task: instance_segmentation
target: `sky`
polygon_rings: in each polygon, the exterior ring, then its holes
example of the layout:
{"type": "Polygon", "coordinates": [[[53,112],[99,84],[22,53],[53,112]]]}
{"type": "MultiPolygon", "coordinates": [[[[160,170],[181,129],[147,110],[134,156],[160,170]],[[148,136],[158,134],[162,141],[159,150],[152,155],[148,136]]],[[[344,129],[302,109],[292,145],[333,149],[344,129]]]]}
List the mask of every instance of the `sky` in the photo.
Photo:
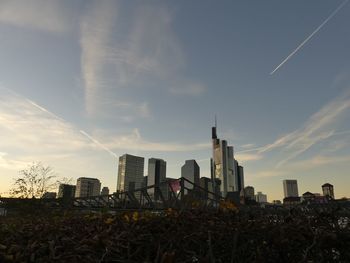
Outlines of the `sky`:
{"type": "Polygon", "coordinates": [[[336,198],[350,197],[350,3],[346,0],[241,1],[180,0],[174,1],[148,0],[92,1],[74,0],[34,0],[28,1],[0,0],[0,193],[5,196],[20,171],[35,161],[52,167],[58,176],[76,179],[81,176],[98,178],[114,192],[117,182],[117,158],[125,153],[146,157],[145,176],[147,172],[147,159],[153,157],[167,160],[167,177],[179,178],[181,174],[181,167],[187,159],[196,159],[200,166],[202,176],[210,177],[211,133],[215,114],[218,121],[218,136],[235,147],[235,157],[244,168],[245,183],[268,195],[270,201],[283,198],[282,179],[298,179],[299,195],[307,191],[320,193],[322,184],[328,182],[334,185],[336,198]]]}

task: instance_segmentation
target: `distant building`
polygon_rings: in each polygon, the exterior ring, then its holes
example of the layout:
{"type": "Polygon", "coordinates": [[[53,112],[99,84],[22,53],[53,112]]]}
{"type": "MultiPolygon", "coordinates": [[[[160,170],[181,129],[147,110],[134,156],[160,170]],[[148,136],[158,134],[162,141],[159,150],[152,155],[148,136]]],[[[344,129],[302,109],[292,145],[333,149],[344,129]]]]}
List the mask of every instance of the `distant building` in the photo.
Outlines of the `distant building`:
{"type": "Polygon", "coordinates": [[[41,197],[44,199],[55,199],[57,195],[57,193],[55,192],[45,192],[43,196],[41,197]]]}
{"type": "Polygon", "coordinates": [[[211,166],[211,179],[213,184],[213,188],[217,190],[216,179],[220,179],[220,190],[219,194],[225,198],[228,192],[240,192],[241,189],[243,189],[244,182],[243,177],[243,169],[242,174],[241,181],[239,181],[238,168],[238,163],[234,157],[234,150],[233,146],[228,146],[226,140],[222,140],[217,137],[216,127],[212,127],[212,144],[213,156],[211,159],[210,168],[211,166]]]}
{"type": "Polygon", "coordinates": [[[240,193],[243,189],[244,191],[244,168],[241,166],[239,164],[237,169],[238,175],[237,174],[238,181],[238,190],[240,193]]]}
{"type": "Polygon", "coordinates": [[[101,191],[101,194],[102,196],[109,195],[109,188],[107,187],[103,187],[101,191]]]}
{"type": "Polygon", "coordinates": [[[244,188],[245,198],[251,200],[255,200],[255,192],[254,187],[250,186],[248,186],[244,188]]]}
{"type": "MultiPolygon", "coordinates": [[[[184,187],[192,190],[194,189],[194,185],[199,186],[200,184],[200,168],[195,160],[186,160],[184,165],[182,166],[181,171],[181,177],[186,179],[191,182],[184,181],[184,187]]],[[[185,195],[187,192],[187,190],[185,188],[185,195]]]]}
{"type": "Polygon", "coordinates": [[[302,201],[304,201],[309,202],[314,200],[315,198],[315,194],[312,193],[308,191],[308,192],[303,193],[302,196],[302,201]]]}
{"type": "Polygon", "coordinates": [[[333,185],[332,185],[328,183],[327,183],[323,185],[322,186],[323,195],[328,197],[332,199],[335,199],[334,193],[334,189],[333,185]]]}
{"type": "Polygon", "coordinates": [[[66,200],[67,200],[71,199],[75,197],[76,187],[75,185],[63,184],[61,184],[59,185],[58,198],[62,198],[66,200]]]}
{"type": "Polygon", "coordinates": [[[173,195],[172,193],[173,191],[176,196],[177,192],[177,184],[179,187],[179,180],[175,178],[166,178],[165,180],[166,184],[167,182],[166,187],[163,188],[164,194],[164,198],[165,200],[169,200],[169,199],[173,198],[173,195]]]}
{"type": "Polygon", "coordinates": [[[99,196],[100,194],[101,188],[101,184],[99,180],[95,178],[80,177],[82,178],[78,178],[77,182],[76,189],[75,197],[82,197],[99,196]]]}
{"type": "MultiPolygon", "coordinates": [[[[167,185],[165,184],[166,178],[166,163],[163,159],[150,158],[148,162],[148,172],[147,185],[150,186],[156,186],[160,187],[160,189],[163,195],[166,195],[167,189],[167,185]]],[[[154,187],[147,190],[148,194],[156,201],[160,200],[160,197],[158,192],[156,192],[154,187]]]]}
{"type": "Polygon", "coordinates": [[[144,176],[143,179],[142,188],[147,187],[148,176],[144,176]]]}
{"type": "Polygon", "coordinates": [[[134,156],[129,154],[125,154],[119,157],[118,173],[117,192],[129,191],[133,191],[143,186],[144,171],[144,157],[134,156]]]}
{"type": "Polygon", "coordinates": [[[293,197],[285,197],[283,200],[283,205],[288,207],[289,206],[294,206],[300,204],[301,200],[301,198],[296,196],[291,196],[293,197]]]}
{"type": "Polygon", "coordinates": [[[297,180],[283,180],[283,184],[284,194],[285,197],[299,197],[298,190],[297,180]]]}
{"type": "Polygon", "coordinates": [[[273,203],[275,205],[282,205],[282,202],[279,200],[273,200],[272,204],[273,203]]]}
{"type": "Polygon", "coordinates": [[[263,192],[257,192],[257,195],[256,193],[255,198],[256,202],[261,203],[267,203],[267,195],[262,193],[263,192]]]}
{"type": "Polygon", "coordinates": [[[213,199],[213,185],[210,179],[210,178],[205,177],[201,177],[200,180],[200,186],[202,189],[200,190],[201,196],[204,199],[209,199],[207,198],[213,199]],[[212,193],[207,193],[210,192],[212,193]]]}

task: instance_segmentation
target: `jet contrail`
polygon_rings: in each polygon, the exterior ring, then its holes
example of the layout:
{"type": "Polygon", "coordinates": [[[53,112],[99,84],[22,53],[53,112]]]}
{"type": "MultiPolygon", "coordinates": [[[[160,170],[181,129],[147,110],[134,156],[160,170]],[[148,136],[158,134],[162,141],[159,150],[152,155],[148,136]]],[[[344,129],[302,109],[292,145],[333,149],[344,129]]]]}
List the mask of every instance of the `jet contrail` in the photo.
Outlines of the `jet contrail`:
{"type": "Polygon", "coordinates": [[[108,152],[114,157],[117,157],[117,154],[112,151],[98,141],[85,132],[86,131],[80,130],[80,134],[81,133],[88,138],[97,145],[108,152]]]}
{"type": "Polygon", "coordinates": [[[349,0],[345,0],[328,16],[326,20],[311,33],[300,45],[283,60],[270,74],[271,75],[273,74],[281,67],[297,52],[323,27],[332,17],[336,15],[336,13],[346,5],[349,0]]]}
{"type": "MultiPolygon", "coordinates": [[[[13,94],[14,96],[22,98],[27,101],[27,102],[41,111],[46,113],[50,115],[56,119],[65,123],[70,124],[69,122],[58,116],[50,111],[39,105],[33,101],[19,94],[12,90],[2,86],[0,86],[0,88],[4,89],[13,94]]],[[[98,146],[109,153],[110,154],[114,157],[117,157],[117,154],[113,152],[105,146],[95,139],[93,138],[83,130],[79,130],[79,132],[96,144],[98,146]]],[[[75,130],[77,128],[72,125],[72,126],[75,130]]]]}

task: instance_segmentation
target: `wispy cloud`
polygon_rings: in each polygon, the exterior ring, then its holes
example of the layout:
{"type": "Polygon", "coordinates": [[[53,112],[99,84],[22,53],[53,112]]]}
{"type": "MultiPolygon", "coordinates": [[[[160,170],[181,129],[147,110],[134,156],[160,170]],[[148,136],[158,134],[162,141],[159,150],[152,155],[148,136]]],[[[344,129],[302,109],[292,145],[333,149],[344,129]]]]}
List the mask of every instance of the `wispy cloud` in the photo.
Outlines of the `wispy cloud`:
{"type": "Polygon", "coordinates": [[[345,0],[318,26],[304,41],[283,60],[270,74],[271,75],[273,74],[280,68],[293,56],[312,38],[319,30],[321,30],[324,25],[337,14],[340,9],[341,9],[347,4],[349,0],[345,0]]]}
{"type": "Polygon", "coordinates": [[[65,8],[61,1],[49,0],[33,0],[29,1],[13,0],[2,0],[0,3],[0,22],[15,26],[33,29],[36,29],[54,33],[62,33],[71,29],[72,16],[69,16],[69,9],[65,8]]]}
{"type": "Polygon", "coordinates": [[[244,163],[250,161],[256,161],[261,159],[264,157],[260,154],[256,154],[242,153],[237,153],[235,156],[235,157],[239,162],[243,162],[244,163]]]}
{"type": "Polygon", "coordinates": [[[135,128],[130,133],[117,136],[109,136],[101,131],[96,131],[96,135],[95,138],[103,137],[105,139],[103,144],[110,149],[113,149],[113,151],[122,151],[120,150],[129,151],[157,152],[190,152],[203,150],[210,149],[211,145],[212,144],[204,142],[202,143],[189,144],[183,143],[172,143],[154,142],[143,138],[137,128],[135,128]]]}
{"type": "Polygon", "coordinates": [[[286,135],[279,138],[273,143],[260,148],[258,151],[259,154],[265,153],[279,148],[282,151],[284,158],[278,162],[277,167],[279,167],[288,161],[296,157],[312,147],[312,146],[337,134],[336,130],[335,130],[337,122],[342,118],[350,107],[350,91],[348,90],[327,104],[309,118],[302,127],[286,135]]]}
{"type": "Polygon", "coordinates": [[[87,13],[82,18],[80,25],[81,34],[80,39],[80,43],[82,51],[81,56],[81,64],[82,76],[85,88],[85,101],[88,114],[93,114],[97,107],[96,102],[98,99],[98,94],[105,85],[103,71],[108,64],[109,58],[109,52],[111,44],[111,32],[113,32],[114,23],[115,23],[117,9],[113,1],[104,1],[99,3],[95,2],[90,6],[87,13]]]}
{"type": "MultiPolygon", "coordinates": [[[[123,12],[123,4],[116,6],[115,2],[104,2],[94,5],[90,5],[87,12],[82,18],[80,43],[82,48],[81,65],[85,89],[86,110],[90,116],[102,111],[108,112],[113,109],[114,101],[120,101],[127,102],[122,106],[131,112],[123,118],[128,122],[136,118],[146,118],[152,115],[147,101],[136,100],[131,101],[129,96],[124,95],[135,93],[142,89],[167,89],[170,94],[197,96],[205,91],[205,87],[198,81],[184,78],[182,72],[186,66],[186,60],[180,44],[172,28],[172,15],[164,5],[157,6],[145,3],[138,5],[128,18],[123,12]],[[118,21],[128,21],[127,26],[119,27],[118,21]],[[134,110],[139,106],[139,110],[134,110]]],[[[118,107],[113,110],[120,110],[122,108],[118,107]]]]}

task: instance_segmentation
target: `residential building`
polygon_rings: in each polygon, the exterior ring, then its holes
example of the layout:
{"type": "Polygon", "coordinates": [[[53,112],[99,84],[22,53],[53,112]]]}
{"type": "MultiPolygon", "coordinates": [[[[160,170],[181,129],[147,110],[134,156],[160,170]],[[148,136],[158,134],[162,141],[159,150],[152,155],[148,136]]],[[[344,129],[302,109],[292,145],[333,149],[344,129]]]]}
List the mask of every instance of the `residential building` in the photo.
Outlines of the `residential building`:
{"type": "Polygon", "coordinates": [[[249,200],[255,200],[255,192],[254,187],[250,186],[248,186],[244,188],[244,190],[245,198],[249,200]]]}
{"type": "Polygon", "coordinates": [[[267,195],[262,193],[263,192],[257,192],[257,195],[256,193],[255,198],[256,202],[261,203],[267,203],[267,195]]]}
{"type": "Polygon", "coordinates": [[[283,180],[284,197],[299,197],[298,190],[297,180],[283,180]]]}
{"type": "Polygon", "coordinates": [[[66,200],[67,200],[71,199],[75,197],[76,187],[75,185],[65,184],[61,184],[59,185],[58,198],[62,198],[66,200]]]}
{"type": "Polygon", "coordinates": [[[95,178],[92,178],[82,177],[77,179],[77,183],[76,188],[75,197],[82,197],[99,196],[100,194],[101,188],[101,184],[99,180],[95,178]]]}
{"type": "Polygon", "coordinates": [[[289,197],[285,197],[283,200],[283,205],[288,207],[293,206],[300,204],[301,200],[301,198],[297,196],[291,196],[289,197]]]}
{"type": "Polygon", "coordinates": [[[181,171],[181,177],[186,179],[190,182],[184,181],[185,193],[186,194],[188,190],[193,190],[195,187],[200,185],[200,168],[195,160],[186,160],[184,165],[182,166],[181,171]]]}
{"type": "Polygon", "coordinates": [[[101,191],[101,195],[104,196],[109,195],[109,188],[107,187],[103,187],[101,191]]]}
{"type": "Polygon", "coordinates": [[[334,199],[335,198],[334,193],[334,188],[332,184],[326,183],[322,185],[322,187],[323,195],[332,199],[334,199]]]}
{"type": "MultiPolygon", "coordinates": [[[[166,195],[167,190],[167,186],[165,182],[166,180],[166,161],[165,161],[161,159],[154,158],[150,158],[148,162],[148,172],[147,185],[150,186],[156,186],[160,187],[161,193],[162,191],[163,196],[166,195]]],[[[158,192],[157,192],[155,187],[152,187],[147,190],[148,194],[156,201],[160,200],[160,197],[158,192]]]]}

